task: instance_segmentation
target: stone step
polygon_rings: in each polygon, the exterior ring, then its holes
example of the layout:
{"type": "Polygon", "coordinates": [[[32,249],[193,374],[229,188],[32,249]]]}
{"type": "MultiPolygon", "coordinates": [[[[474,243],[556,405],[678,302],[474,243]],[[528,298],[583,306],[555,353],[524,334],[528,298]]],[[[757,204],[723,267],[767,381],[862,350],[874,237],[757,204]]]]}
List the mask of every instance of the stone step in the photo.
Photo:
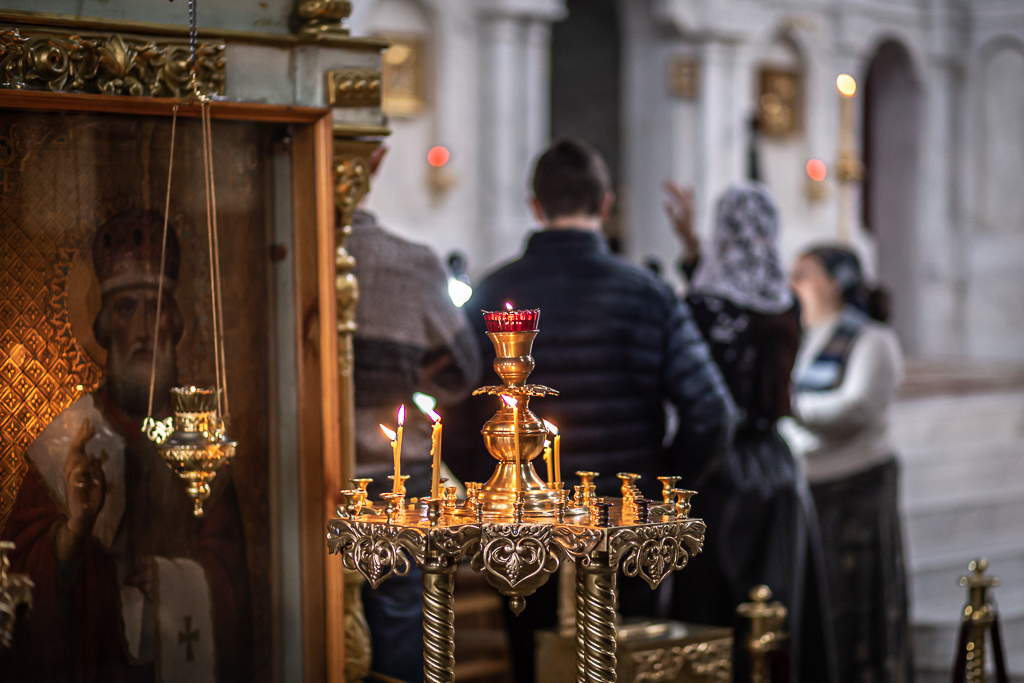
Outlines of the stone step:
{"type": "Polygon", "coordinates": [[[1024,438],[1024,392],[1017,391],[965,396],[944,396],[898,401],[893,407],[891,425],[894,442],[901,449],[912,450],[925,447],[943,448],[954,445],[1024,438]]]}
{"type": "Polygon", "coordinates": [[[911,512],[905,518],[905,536],[910,567],[913,571],[920,567],[942,565],[963,560],[997,551],[1009,551],[1015,548],[1024,549],[1024,499],[1011,499],[1006,500],[965,502],[931,510],[928,514],[911,512]]]}
{"type": "Polygon", "coordinates": [[[934,509],[966,502],[1013,498],[1024,499],[1024,439],[1008,441],[988,442],[969,445],[925,449],[927,457],[916,457],[915,452],[900,452],[901,472],[901,503],[909,513],[929,512],[934,509]]]}

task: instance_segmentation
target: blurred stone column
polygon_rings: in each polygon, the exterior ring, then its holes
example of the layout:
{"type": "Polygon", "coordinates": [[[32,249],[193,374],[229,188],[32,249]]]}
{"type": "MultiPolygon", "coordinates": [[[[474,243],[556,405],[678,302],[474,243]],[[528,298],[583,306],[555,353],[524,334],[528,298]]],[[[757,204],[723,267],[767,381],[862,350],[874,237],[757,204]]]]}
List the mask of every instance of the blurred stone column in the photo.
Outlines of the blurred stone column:
{"type": "Polygon", "coordinates": [[[528,197],[527,182],[531,160],[547,143],[550,108],[550,24],[566,15],[564,0],[484,0],[480,5],[482,60],[481,78],[480,187],[481,226],[488,236],[485,251],[491,264],[516,254],[521,246],[521,239],[532,223],[525,203],[528,197]]]}

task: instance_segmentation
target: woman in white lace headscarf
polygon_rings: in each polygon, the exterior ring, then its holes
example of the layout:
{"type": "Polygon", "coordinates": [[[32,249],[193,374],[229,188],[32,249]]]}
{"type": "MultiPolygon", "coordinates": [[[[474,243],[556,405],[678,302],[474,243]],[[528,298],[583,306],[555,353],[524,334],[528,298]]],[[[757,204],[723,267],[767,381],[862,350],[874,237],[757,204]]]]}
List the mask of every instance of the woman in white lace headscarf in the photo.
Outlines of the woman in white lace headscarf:
{"type": "Polygon", "coordinates": [[[725,299],[740,307],[765,314],[783,313],[793,307],[793,300],[778,250],[779,221],[777,208],[766,187],[758,182],[732,185],[718,203],[712,251],[704,256],[692,282],[692,292],[725,299]]]}
{"type": "Polygon", "coordinates": [[[777,431],[778,421],[790,411],[790,377],[800,342],[799,318],[778,250],[779,219],[775,203],[763,184],[748,183],[731,186],[718,203],[712,249],[704,255],[691,227],[692,201],[687,192],[671,184],[667,187],[674,202],[668,213],[685,246],[684,274],[693,277],[688,303],[740,410],[736,434],[723,456],[710,462],[693,462],[690,471],[681,473],[685,486],[701,493],[694,500],[694,515],[705,519],[709,530],[703,554],[695,558],[674,586],[674,616],[687,621],[731,626],[736,629],[735,680],[747,680],[746,623],[736,615],[736,605],[747,600],[750,588],[765,583],[788,609],[789,653],[793,681],[835,681],[835,655],[829,620],[820,601],[825,589],[821,560],[821,547],[813,505],[791,451],[777,431]]]}

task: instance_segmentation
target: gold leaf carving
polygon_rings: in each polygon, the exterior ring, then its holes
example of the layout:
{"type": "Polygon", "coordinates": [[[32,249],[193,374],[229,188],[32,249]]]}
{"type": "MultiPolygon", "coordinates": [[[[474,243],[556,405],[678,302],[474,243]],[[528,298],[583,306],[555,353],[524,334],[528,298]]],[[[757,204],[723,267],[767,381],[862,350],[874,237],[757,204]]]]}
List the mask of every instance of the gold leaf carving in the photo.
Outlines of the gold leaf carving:
{"type": "MultiPolygon", "coordinates": [[[[0,33],[0,88],[28,89],[120,95],[165,97],[180,97],[192,91],[191,74],[188,66],[189,50],[186,44],[162,44],[114,35],[90,36],[43,34],[22,35],[18,29],[2,29],[0,33]]],[[[196,75],[199,89],[206,94],[223,94],[225,83],[224,44],[202,44],[197,47],[196,75]]]]}

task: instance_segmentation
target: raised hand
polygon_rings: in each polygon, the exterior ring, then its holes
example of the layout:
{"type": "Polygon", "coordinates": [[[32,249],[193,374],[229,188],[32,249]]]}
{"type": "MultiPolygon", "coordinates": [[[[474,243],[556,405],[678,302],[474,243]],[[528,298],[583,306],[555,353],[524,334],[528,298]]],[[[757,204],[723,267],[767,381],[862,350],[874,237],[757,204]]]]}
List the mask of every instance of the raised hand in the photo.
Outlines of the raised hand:
{"type": "Polygon", "coordinates": [[[684,188],[671,181],[666,181],[663,186],[669,199],[664,206],[674,230],[683,242],[688,256],[696,257],[699,252],[700,244],[694,230],[694,194],[692,188],[684,188]]]}
{"type": "Polygon", "coordinates": [[[72,441],[65,462],[63,475],[69,515],[67,527],[77,537],[86,536],[91,533],[93,525],[105,501],[105,480],[101,460],[86,453],[85,446],[95,434],[95,429],[88,420],[84,420],[78,432],[72,441]]]}

